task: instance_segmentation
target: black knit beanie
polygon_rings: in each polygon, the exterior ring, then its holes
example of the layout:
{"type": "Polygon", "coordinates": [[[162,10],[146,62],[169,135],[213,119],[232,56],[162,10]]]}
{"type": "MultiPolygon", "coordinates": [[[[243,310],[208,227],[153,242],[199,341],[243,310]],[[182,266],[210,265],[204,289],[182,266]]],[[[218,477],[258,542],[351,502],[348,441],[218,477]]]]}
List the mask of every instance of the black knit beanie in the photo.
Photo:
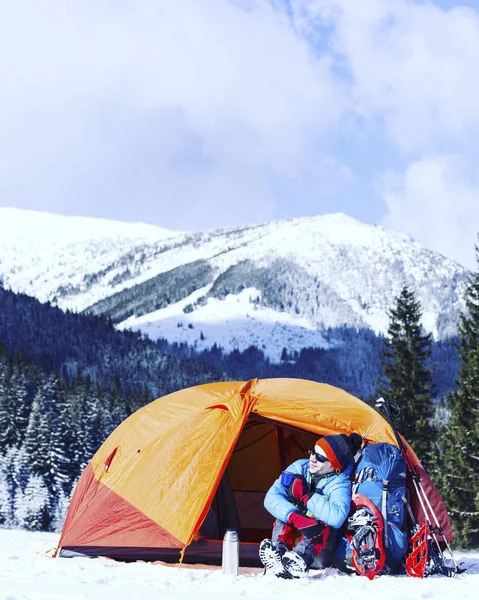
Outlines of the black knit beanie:
{"type": "Polygon", "coordinates": [[[361,448],[362,442],[362,438],[358,433],[353,433],[349,435],[341,434],[325,436],[317,441],[316,445],[322,449],[333,467],[337,471],[343,471],[349,464],[357,452],[361,448]]]}

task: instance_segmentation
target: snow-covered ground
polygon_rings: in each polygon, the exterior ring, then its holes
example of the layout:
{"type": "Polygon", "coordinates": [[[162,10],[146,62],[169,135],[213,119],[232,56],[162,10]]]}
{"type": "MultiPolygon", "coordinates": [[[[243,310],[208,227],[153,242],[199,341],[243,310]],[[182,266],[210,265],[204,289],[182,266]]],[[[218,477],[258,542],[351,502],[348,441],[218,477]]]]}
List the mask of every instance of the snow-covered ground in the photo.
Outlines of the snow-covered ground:
{"type": "Polygon", "coordinates": [[[406,576],[396,577],[383,576],[373,580],[342,574],[334,569],[319,570],[314,577],[303,580],[284,581],[271,576],[263,576],[259,569],[250,570],[235,577],[222,575],[220,568],[196,568],[143,563],[126,564],[105,559],[52,559],[45,552],[57,544],[59,535],[0,529],[0,600],[54,600],[58,599],[127,600],[167,600],[171,599],[220,600],[285,598],[298,600],[302,598],[388,600],[443,599],[474,600],[479,588],[479,553],[457,553],[457,557],[468,568],[467,572],[453,579],[437,575],[423,580],[411,579],[406,576]]]}

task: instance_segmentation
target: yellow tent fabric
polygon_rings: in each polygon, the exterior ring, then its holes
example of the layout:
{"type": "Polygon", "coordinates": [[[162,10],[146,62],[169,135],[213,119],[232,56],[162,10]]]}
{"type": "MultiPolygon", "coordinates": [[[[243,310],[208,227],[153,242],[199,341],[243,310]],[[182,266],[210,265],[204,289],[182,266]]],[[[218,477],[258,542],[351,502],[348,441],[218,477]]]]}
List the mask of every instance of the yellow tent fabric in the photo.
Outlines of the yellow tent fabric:
{"type": "Polygon", "coordinates": [[[285,379],[272,379],[259,381],[208,384],[176,392],[153,402],[130,417],[110,436],[91,462],[96,475],[101,476],[105,459],[115,447],[119,447],[114,459],[115,467],[102,482],[187,545],[195,536],[245,423],[251,413],[321,435],[356,432],[374,442],[384,441],[396,445],[394,434],[385,420],[373,409],[357,398],[333,386],[303,380],[285,379]]]}
{"type": "Polygon", "coordinates": [[[227,468],[237,500],[247,506],[255,493],[263,495],[288,460],[304,456],[307,447],[312,447],[316,436],[356,432],[371,442],[387,442],[397,446],[392,428],[375,410],[357,398],[336,387],[305,380],[283,378],[206,384],[172,393],[149,404],[126,419],[108,438],[97,452],[77,485],[60,543],[63,547],[112,546],[132,547],[138,544],[187,547],[198,534],[227,468]],[[137,532],[143,528],[143,538],[137,532]]]}

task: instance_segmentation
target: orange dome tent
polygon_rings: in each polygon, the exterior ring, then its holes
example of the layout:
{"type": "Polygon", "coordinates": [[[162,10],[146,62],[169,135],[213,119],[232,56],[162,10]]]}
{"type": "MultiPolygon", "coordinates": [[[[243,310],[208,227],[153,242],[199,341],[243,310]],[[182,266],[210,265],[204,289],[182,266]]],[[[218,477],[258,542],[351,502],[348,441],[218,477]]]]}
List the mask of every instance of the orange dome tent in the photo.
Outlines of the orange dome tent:
{"type": "MultiPolygon", "coordinates": [[[[177,562],[183,553],[185,562],[221,563],[221,541],[227,527],[236,529],[240,536],[240,564],[251,567],[258,564],[258,542],[270,535],[273,518],[263,507],[264,495],[280,472],[296,459],[304,457],[320,435],[357,432],[369,442],[386,442],[397,446],[394,432],[384,418],[364,402],[336,387],[306,380],[277,378],[244,382],[221,382],[184,389],[156,400],[139,410],[121,423],[102,445],[84,471],[75,489],[59,543],[59,556],[85,555],[109,557],[126,560],[162,560],[177,562]]],[[[423,482],[438,511],[443,529],[450,534],[450,526],[446,509],[425,472],[423,482]]],[[[409,458],[417,468],[421,468],[417,458],[408,445],[409,458]]]]}

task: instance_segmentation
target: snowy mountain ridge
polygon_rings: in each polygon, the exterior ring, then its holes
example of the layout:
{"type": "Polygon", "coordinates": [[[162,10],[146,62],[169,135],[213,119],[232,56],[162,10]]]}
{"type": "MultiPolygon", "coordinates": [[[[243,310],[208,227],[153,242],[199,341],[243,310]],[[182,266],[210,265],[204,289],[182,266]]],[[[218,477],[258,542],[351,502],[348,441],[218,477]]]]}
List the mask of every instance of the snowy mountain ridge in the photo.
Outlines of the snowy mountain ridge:
{"type": "Polygon", "coordinates": [[[308,346],[326,346],[333,342],[325,330],[340,326],[367,327],[379,332],[387,330],[388,312],[403,285],[410,285],[422,305],[424,326],[439,339],[455,333],[459,313],[464,307],[464,295],[468,272],[464,267],[426,248],[406,235],[363,223],[343,214],[328,214],[197,233],[175,232],[144,224],[123,223],[101,219],[67,217],[0,207],[0,283],[16,292],[23,292],[63,308],[110,316],[122,328],[141,329],[153,338],[164,337],[171,341],[185,341],[199,349],[216,343],[228,349],[257,345],[277,361],[283,347],[293,350],[308,346]]]}

